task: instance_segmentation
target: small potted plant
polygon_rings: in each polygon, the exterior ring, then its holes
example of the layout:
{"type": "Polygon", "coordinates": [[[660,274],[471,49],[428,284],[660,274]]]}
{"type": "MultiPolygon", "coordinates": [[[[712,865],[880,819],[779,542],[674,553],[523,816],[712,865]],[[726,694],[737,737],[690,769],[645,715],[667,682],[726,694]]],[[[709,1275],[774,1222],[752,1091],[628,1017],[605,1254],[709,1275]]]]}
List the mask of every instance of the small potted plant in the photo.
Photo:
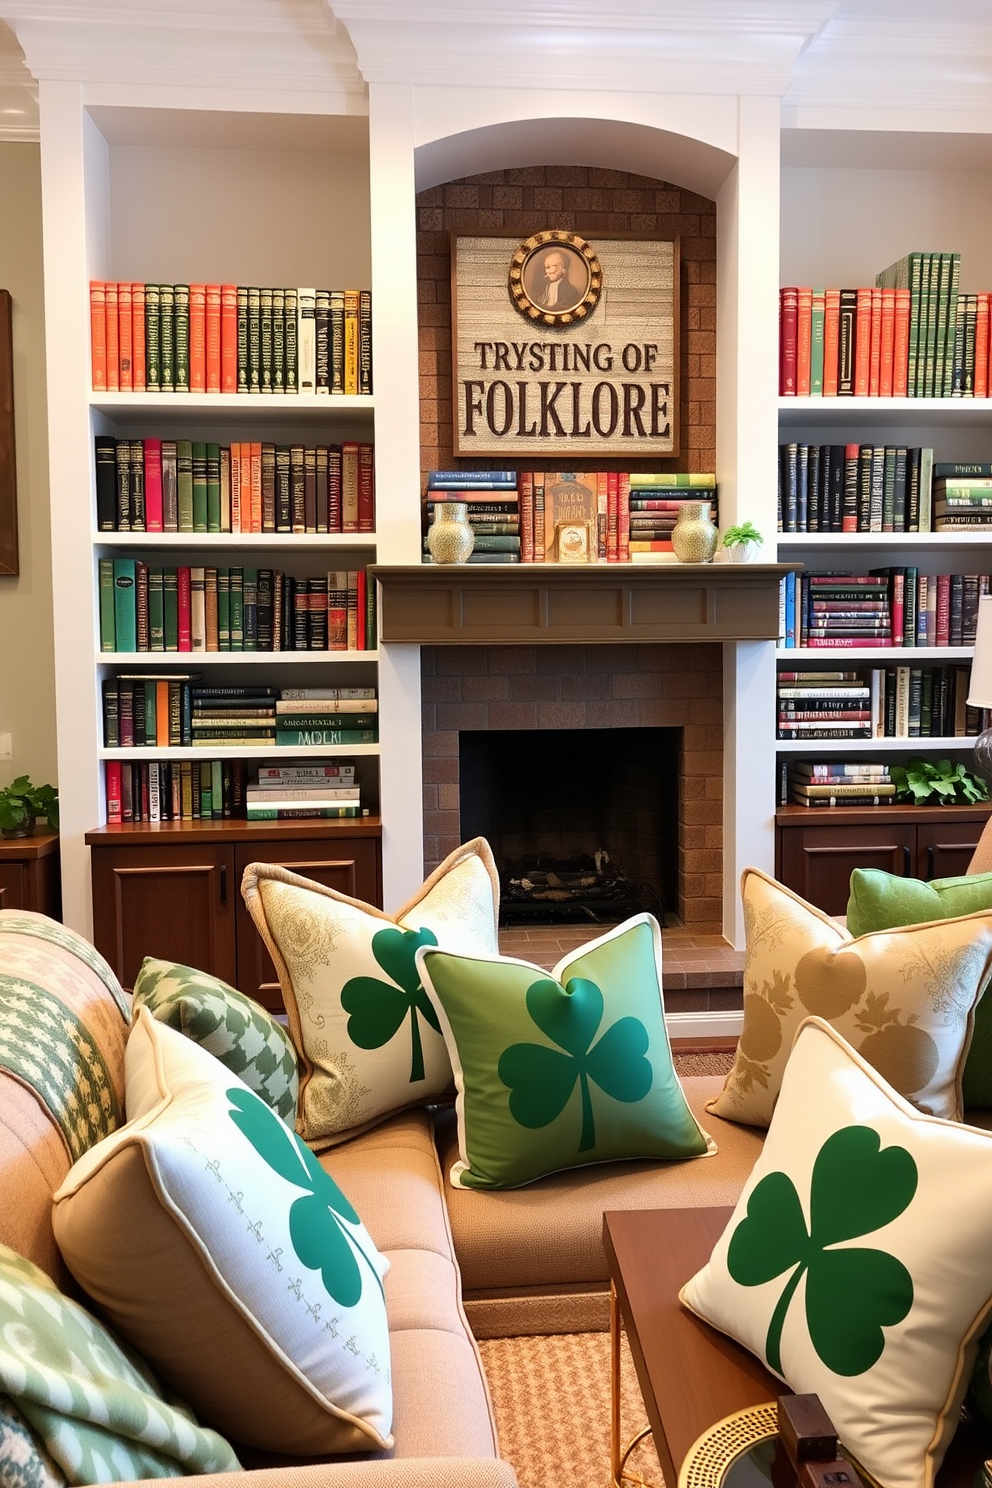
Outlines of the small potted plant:
{"type": "Polygon", "coordinates": [[[0,834],[4,837],[18,837],[32,835],[37,818],[45,817],[51,827],[57,828],[59,823],[58,800],[58,789],[52,785],[34,786],[26,774],[15,779],[9,786],[0,788],[0,834]]]}
{"type": "Polygon", "coordinates": [[[751,561],[758,551],[763,541],[763,537],[749,520],[740,524],[731,526],[723,534],[723,546],[730,561],[737,562],[751,561]]]}

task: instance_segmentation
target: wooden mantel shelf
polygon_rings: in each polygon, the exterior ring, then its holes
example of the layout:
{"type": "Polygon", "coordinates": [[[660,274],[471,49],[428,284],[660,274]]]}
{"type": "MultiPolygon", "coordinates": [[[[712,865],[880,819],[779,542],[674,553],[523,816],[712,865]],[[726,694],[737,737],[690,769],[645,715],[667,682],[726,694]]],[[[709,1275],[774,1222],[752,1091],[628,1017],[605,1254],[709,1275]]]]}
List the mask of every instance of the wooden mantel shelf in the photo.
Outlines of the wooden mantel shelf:
{"type": "Polygon", "coordinates": [[[545,564],[372,566],[368,572],[380,582],[379,635],[382,642],[445,645],[694,642],[775,640],[779,631],[779,581],[799,564],[714,563],[697,565],[599,566],[545,564]]]}

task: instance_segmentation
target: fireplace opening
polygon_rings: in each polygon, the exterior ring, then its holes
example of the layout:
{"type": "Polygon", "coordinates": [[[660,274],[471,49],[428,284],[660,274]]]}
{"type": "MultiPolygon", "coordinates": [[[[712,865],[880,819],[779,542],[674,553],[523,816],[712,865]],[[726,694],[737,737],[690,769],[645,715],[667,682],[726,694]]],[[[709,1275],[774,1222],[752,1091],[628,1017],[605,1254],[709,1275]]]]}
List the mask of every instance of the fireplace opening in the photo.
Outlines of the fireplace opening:
{"type": "Polygon", "coordinates": [[[501,882],[501,922],[538,924],[570,919],[612,925],[643,909],[670,923],[678,906],[678,805],[682,739],[681,728],[642,727],[601,729],[461,731],[458,738],[461,839],[484,836],[493,847],[501,882]]]}

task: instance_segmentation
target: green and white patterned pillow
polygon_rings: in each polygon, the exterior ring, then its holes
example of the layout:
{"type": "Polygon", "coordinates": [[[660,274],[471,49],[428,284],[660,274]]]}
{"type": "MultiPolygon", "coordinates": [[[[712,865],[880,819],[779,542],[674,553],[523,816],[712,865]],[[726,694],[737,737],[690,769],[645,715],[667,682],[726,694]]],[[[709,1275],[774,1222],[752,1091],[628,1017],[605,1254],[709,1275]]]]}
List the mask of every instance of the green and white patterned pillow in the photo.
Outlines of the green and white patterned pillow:
{"type": "Polygon", "coordinates": [[[683,1304],[752,1351],[797,1393],[817,1393],[849,1453],[886,1488],[930,1488],[958,1420],[980,1336],[992,1308],[992,1274],[988,1239],[992,1224],[992,1133],[923,1114],[903,1098],[827,1023],[815,1017],[802,1024],[789,1059],[763,1150],[709,1263],[682,1288],[683,1304]]]}
{"type": "Polygon", "coordinates": [[[115,1327],[204,1417],[244,1444],[296,1457],[385,1450],[392,1446],[390,1353],[383,1284],[388,1262],[379,1254],[354,1209],[302,1140],[254,1093],[207,1052],[140,1008],[128,1042],[125,1063],[127,1124],[77,1161],[53,1197],[53,1227],[66,1264],[115,1327]]]}
{"type": "Polygon", "coordinates": [[[31,1444],[14,1430],[21,1418],[44,1448],[25,1458],[24,1483],[51,1484],[53,1463],[70,1485],[237,1470],[239,1464],[229,1444],[215,1432],[199,1427],[187,1407],[164,1395],[150,1371],[84,1308],[61,1294],[44,1272],[6,1246],[0,1246],[0,1420],[5,1444],[15,1456],[31,1444]]]}
{"type": "Polygon", "coordinates": [[[691,1114],[674,1070],[664,1017],[661,975],[661,938],[657,921],[644,913],[564,958],[551,973],[523,961],[422,948],[416,963],[444,1034],[456,1081],[459,1159],[449,1175],[455,1187],[512,1188],[559,1170],[620,1159],[697,1157],[716,1151],[691,1114]]]}
{"type": "Polygon", "coordinates": [[[134,985],[133,1016],[145,1005],[155,1017],[202,1046],[271,1106],[291,1127],[295,1123],[299,1085],[296,1053],[288,1033],[263,1007],[215,976],[175,963],[146,956],[139,971],[134,985]]]}
{"type": "Polygon", "coordinates": [[[66,1488],[68,1481],[65,1473],[58,1467],[13,1401],[9,1396],[0,1395],[0,1488],[66,1488]]]}

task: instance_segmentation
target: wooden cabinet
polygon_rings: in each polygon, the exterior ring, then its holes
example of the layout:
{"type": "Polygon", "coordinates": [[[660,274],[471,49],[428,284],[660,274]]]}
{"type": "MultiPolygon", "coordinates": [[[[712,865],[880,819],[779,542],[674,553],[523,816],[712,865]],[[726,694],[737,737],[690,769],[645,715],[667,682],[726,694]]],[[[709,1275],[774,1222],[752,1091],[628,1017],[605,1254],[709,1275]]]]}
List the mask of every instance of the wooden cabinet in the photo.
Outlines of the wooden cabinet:
{"type": "Polygon", "coordinates": [[[964,874],[992,807],[915,808],[911,807],[843,808],[819,811],[799,806],[780,808],[776,814],[776,874],[780,881],[830,915],[846,913],[850,876],[854,868],[875,868],[900,876],[926,879],[964,874]]]}
{"type": "Polygon", "coordinates": [[[381,827],[378,819],[367,818],[331,825],[324,821],[256,824],[240,821],[217,823],[164,823],[154,827],[104,827],[85,834],[92,851],[94,942],[129,990],[145,955],[173,960],[215,974],[271,1009],[281,1010],[282,1002],[276,971],[243,903],[240,887],[245,868],[252,862],[274,863],[350,895],[381,907],[381,827]]]}
{"type": "Polygon", "coordinates": [[[48,831],[21,838],[0,839],[0,910],[29,910],[46,914],[56,919],[61,919],[61,903],[59,837],[57,833],[48,831]]]}

